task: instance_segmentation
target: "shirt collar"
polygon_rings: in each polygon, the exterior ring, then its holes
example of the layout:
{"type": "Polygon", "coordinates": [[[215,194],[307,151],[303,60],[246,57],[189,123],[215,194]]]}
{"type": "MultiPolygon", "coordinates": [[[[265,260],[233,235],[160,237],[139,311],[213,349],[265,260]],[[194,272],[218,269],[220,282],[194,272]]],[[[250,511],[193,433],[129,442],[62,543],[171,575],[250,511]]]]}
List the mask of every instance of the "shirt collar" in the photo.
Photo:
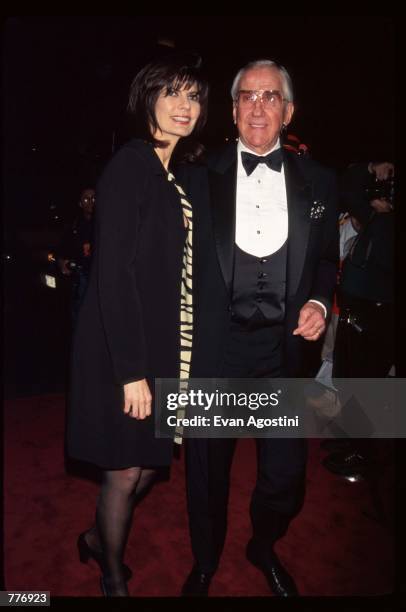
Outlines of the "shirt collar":
{"type": "MultiPolygon", "coordinates": [[[[237,152],[240,159],[241,157],[241,152],[244,151],[248,152],[255,155],[259,154],[255,152],[247,147],[241,140],[242,139],[238,139],[237,150],[237,152]]],[[[273,151],[279,149],[281,146],[279,137],[273,148],[262,154],[262,156],[266,156],[267,155],[273,151]]]]}

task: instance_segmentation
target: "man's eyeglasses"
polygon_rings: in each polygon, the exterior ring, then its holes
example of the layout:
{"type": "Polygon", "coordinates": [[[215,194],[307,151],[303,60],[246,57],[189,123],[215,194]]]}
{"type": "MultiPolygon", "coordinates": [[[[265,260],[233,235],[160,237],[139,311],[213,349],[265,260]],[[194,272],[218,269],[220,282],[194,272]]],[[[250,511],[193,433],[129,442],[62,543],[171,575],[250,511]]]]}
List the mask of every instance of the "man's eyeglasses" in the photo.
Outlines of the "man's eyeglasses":
{"type": "Polygon", "coordinates": [[[258,98],[265,108],[278,108],[282,106],[283,101],[289,101],[283,97],[280,91],[276,90],[238,90],[238,102],[243,106],[253,106],[258,98]]]}

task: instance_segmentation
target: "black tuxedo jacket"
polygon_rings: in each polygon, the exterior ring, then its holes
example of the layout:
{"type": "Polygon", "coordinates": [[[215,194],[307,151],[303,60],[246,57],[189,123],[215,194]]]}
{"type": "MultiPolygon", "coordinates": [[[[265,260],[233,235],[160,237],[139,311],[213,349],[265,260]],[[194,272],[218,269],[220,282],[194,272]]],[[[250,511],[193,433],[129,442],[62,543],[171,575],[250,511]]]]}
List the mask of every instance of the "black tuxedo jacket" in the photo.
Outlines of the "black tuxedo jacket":
{"type": "MultiPolygon", "coordinates": [[[[177,178],[182,182],[194,209],[193,281],[194,291],[194,334],[191,375],[196,378],[219,376],[230,323],[231,299],[235,247],[236,189],[237,149],[234,143],[210,158],[207,166],[183,166],[177,173],[177,178]]],[[[297,327],[300,308],[311,298],[319,300],[330,310],[336,279],[338,259],[337,188],[334,173],[308,158],[303,158],[284,150],[284,168],[286,181],[288,216],[288,241],[285,326],[282,363],[284,376],[300,376],[306,341],[291,332],[297,327]]]]}

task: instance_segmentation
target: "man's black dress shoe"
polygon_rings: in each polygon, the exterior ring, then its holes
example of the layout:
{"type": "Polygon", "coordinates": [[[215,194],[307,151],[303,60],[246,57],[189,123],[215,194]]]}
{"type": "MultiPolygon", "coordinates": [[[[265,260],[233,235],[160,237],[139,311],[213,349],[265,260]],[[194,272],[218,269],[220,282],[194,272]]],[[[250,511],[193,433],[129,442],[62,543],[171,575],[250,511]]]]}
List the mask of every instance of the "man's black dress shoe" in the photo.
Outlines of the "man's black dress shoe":
{"type": "Polygon", "coordinates": [[[208,592],[210,584],[212,578],[212,574],[201,572],[197,566],[194,566],[191,571],[184,584],[182,588],[181,595],[188,597],[208,597],[208,592]]]}
{"type": "Polygon", "coordinates": [[[349,476],[357,474],[363,474],[369,466],[369,462],[367,460],[362,454],[355,450],[344,452],[338,452],[327,456],[322,462],[322,463],[326,469],[335,474],[345,476],[349,476]]]}
{"type": "Polygon", "coordinates": [[[252,540],[247,544],[246,555],[248,560],[255,566],[263,572],[274,595],[282,597],[297,596],[299,595],[297,588],[293,579],[282,565],[279,560],[276,554],[272,551],[266,558],[260,555],[252,540]]]}
{"type": "MultiPolygon", "coordinates": [[[[80,562],[83,563],[87,563],[90,557],[99,565],[100,570],[104,573],[106,569],[105,565],[105,561],[103,553],[95,550],[90,547],[87,542],[85,536],[86,532],[84,532],[79,535],[77,542],[77,545],[79,554],[80,562]]],[[[132,572],[130,568],[125,564],[123,564],[123,576],[126,582],[132,577],[132,572]]]]}

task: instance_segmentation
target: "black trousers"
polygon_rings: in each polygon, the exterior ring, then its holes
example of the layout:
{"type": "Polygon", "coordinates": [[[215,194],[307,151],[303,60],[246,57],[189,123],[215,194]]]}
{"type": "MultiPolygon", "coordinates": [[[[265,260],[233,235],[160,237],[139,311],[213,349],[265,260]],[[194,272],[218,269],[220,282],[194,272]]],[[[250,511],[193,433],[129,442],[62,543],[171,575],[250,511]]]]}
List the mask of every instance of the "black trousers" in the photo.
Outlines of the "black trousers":
{"type": "MultiPolygon", "coordinates": [[[[186,443],[187,492],[190,530],[193,554],[201,571],[212,574],[216,571],[225,541],[227,526],[227,515],[231,466],[236,443],[236,439],[188,439],[186,443]]],[[[257,478],[250,505],[250,513],[254,540],[264,554],[270,551],[274,543],[285,534],[292,519],[300,511],[304,499],[307,444],[304,439],[261,438],[256,440],[257,450],[257,478]]],[[[225,378],[277,377],[280,373],[280,350],[282,335],[282,326],[248,329],[233,323],[230,332],[222,375],[225,378]]]]}
{"type": "MultiPolygon", "coordinates": [[[[340,378],[385,378],[395,361],[395,332],[394,309],[393,304],[378,303],[345,295],[342,299],[340,314],[335,340],[333,362],[333,376],[336,387],[340,389],[340,378]]],[[[383,446],[383,440],[363,438],[352,438],[351,443],[353,451],[357,451],[367,459],[371,461],[380,456],[380,450],[383,446]]],[[[358,406],[350,404],[343,407],[342,417],[345,425],[347,417],[350,423],[355,417],[351,414],[358,406]]]]}

